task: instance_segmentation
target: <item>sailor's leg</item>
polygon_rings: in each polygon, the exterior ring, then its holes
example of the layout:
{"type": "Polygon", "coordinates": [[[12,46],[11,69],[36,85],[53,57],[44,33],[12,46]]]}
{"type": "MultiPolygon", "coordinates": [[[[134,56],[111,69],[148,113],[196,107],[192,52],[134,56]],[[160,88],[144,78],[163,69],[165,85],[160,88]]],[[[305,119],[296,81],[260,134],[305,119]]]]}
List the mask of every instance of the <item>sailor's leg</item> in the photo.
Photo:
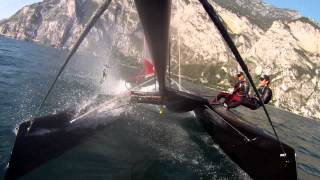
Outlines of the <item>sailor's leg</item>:
{"type": "Polygon", "coordinates": [[[232,102],[228,104],[227,105],[228,110],[229,108],[233,108],[237,107],[241,105],[241,102],[239,101],[236,101],[232,102]]]}
{"type": "Polygon", "coordinates": [[[256,101],[259,101],[255,98],[244,98],[241,104],[242,105],[252,110],[255,110],[259,108],[260,106],[260,104],[256,101]]]}
{"type": "Polygon", "coordinates": [[[214,103],[218,102],[221,98],[223,98],[227,99],[231,94],[223,92],[221,92],[216,96],[217,97],[210,102],[214,103]]]}
{"type": "Polygon", "coordinates": [[[244,98],[245,97],[234,95],[232,96],[231,96],[229,101],[226,103],[228,108],[234,108],[241,105],[242,101],[244,98]]]}

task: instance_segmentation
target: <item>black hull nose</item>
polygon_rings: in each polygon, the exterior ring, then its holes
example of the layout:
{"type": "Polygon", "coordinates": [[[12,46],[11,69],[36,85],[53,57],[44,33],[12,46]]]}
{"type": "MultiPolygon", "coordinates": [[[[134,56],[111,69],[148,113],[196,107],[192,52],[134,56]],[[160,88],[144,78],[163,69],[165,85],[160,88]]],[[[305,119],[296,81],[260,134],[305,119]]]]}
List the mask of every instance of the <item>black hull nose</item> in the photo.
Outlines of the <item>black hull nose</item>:
{"type": "Polygon", "coordinates": [[[220,106],[216,107],[213,107],[213,110],[206,108],[195,110],[196,117],[203,125],[207,132],[211,135],[213,139],[234,162],[254,179],[261,180],[270,180],[274,179],[289,180],[296,180],[297,178],[295,155],[294,149],[287,145],[283,144],[284,149],[286,153],[286,157],[281,157],[282,151],[277,140],[257,128],[243,122],[234,115],[220,106]]]}
{"type": "Polygon", "coordinates": [[[63,112],[57,114],[34,119],[30,128],[31,121],[27,121],[22,123],[19,127],[18,132],[9,163],[9,166],[5,178],[7,180],[16,179],[24,175],[45,163],[48,161],[61,155],[70,149],[81,143],[87,137],[92,133],[88,129],[84,130],[79,129],[71,131],[69,129],[68,131],[69,123],[72,117],[72,112],[63,112]]]}

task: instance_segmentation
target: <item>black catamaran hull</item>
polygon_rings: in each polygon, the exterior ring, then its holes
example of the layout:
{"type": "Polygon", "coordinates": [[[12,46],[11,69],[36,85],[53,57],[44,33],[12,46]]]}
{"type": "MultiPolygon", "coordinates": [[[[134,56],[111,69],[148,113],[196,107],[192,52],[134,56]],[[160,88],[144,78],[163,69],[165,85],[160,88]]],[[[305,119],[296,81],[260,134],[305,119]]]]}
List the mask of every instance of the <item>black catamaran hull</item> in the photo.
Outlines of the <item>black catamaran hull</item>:
{"type": "Polygon", "coordinates": [[[234,162],[235,162],[254,179],[263,180],[279,179],[284,180],[292,180],[297,179],[295,157],[295,150],[283,143],[283,146],[286,154],[286,158],[281,155],[283,153],[279,145],[279,142],[274,138],[266,134],[257,128],[245,123],[223,107],[224,106],[217,106],[200,108],[195,110],[194,111],[198,120],[202,123],[207,132],[211,135],[213,139],[234,162]]]}
{"type": "Polygon", "coordinates": [[[107,126],[103,124],[96,126],[88,126],[86,122],[93,121],[97,121],[101,118],[105,119],[106,117],[99,117],[95,116],[97,112],[90,110],[98,107],[105,102],[111,102],[110,97],[106,96],[98,96],[97,101],[83,108],[80,114],[88,114],[85,116],[72,123],[76,115],[75,110],[67,110],[59,113],[41,117],[26,121],[20,124],[18,128],[18,132],[16,138],[11,155],[8,168],[5,177],[6,180],[16,179],[25,175],[49,161],[58,157],[65,153],[69,150],[84,142],[89,137],[102,130],[107,126]]]}
{"type": "Polygon", "coordinates": [[[69,125],[68,125],[73,113],[65,111],[67,112],[58,113],[58,114],[47,116],[24,122],[19,126],[18,132],[10,160],[8,169],[6,173],[5,179],[7,180],[16,179],[24,175],[45,163],[48,161],[61,155],[70,149],[79,144],[89,135],[93,132],[86,130],[82,130],[72,131],[68,130],[69,125]],[[32,122],[32,129],[29,130],[31,124],[32,122]]]}
{"type": "MultiPolygon", "coordinates": [[[[282,150],[278,140],[271,136],[266,134],[260,129],[245,123],[233,113],[220,105],[210,106],[207,100],[198,96],[184,92],[168,89],[165,94],[169,101],[164,100],[163,102],[169,110],[176,112],[185,112],[193,109],[197,117],[203,125],[207,132],[211,135],[213,139],[234,162],[236,163],[254,179],[263,180],[279,179],[284,180],[293,180],[297,179],[295,158],[295,150],[284,143],[283,146],[285,153],[282,150]]],[[[134,92],[134,99],[136,103],[147,103],[158,104],[153,101],[150,101],[154,99],[160,99],[156,94],[140,92],[134,92]]]]}

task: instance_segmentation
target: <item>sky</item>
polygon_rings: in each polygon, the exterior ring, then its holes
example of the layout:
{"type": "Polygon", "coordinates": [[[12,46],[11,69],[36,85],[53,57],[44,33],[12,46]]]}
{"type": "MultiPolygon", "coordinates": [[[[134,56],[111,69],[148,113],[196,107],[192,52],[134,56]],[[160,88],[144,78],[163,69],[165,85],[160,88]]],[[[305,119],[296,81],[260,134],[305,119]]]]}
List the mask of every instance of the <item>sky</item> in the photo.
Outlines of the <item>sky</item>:
{"type": "MultiPolygon", "coordinates": [[[[263,1],[276,7],[283,8],[287,8],[297,10],[301,14],[304,16],[314,19],[320,22],[320,0],[263,0],[263,1]]],[[[24,6],[30,4],[37,2],[39,2],[42,0],[0,0],[0,19],[8,18],[24,6]]]]}
{"type": "Polygon", "coordinates": [[[0,20],[6,18],[7,18],[14,14],[20,9],[26,5],[27,5],[38,2],[43,1],[41,0],[0,0],[0,20]]]}
{"type": "Polygon", "coordinates": [[[296,10],[302,15],[318,21],[319,23],[320,21],[320,10],[319,12],[320,6],[320,0],[263,0],[263,1],[276,7],[283,8],[287,8],[291,9],[296,10]]]}

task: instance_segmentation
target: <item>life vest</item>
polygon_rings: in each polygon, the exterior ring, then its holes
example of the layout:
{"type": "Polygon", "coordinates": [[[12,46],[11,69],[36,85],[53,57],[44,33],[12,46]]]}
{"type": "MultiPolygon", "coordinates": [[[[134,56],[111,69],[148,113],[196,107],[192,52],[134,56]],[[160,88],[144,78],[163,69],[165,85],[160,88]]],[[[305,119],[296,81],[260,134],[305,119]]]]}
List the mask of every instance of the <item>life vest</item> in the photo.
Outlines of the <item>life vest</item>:
{"type": "Polygon", "coordinates": [[[239,81],[235,84],[234,89],[234,90],[232,94],[234,95],[241,96],[247,96],[248,94],[249,87],[246,81],[239,81]]]}
{"type": "Polygon", "coordinates": [[[259,87],[258,90],[260,96],[264,104],[268,104],[272,99],[272,90],[268,87],[259,87]]]}

